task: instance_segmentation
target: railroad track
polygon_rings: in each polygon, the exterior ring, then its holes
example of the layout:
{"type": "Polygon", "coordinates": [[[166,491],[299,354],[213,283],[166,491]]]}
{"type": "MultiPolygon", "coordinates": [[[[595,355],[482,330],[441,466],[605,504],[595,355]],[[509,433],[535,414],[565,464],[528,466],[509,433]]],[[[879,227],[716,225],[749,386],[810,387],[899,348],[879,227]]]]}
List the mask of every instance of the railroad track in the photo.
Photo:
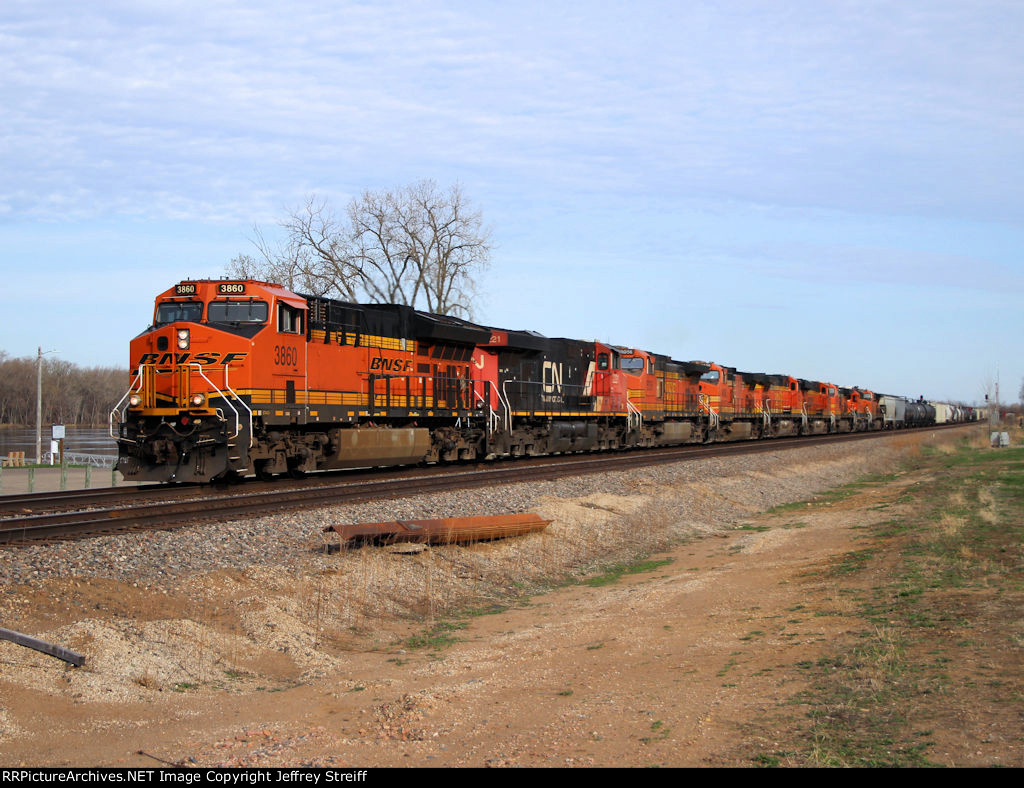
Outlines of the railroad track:
{"type": "MultiPolygon", "coordinates": [[[[222,520],[306,508],[412,496],[418,494],[589,474],[697,459],[780,451],[846,441],[893,437],[892,432],[871,432],[665,448],[625,453],[547,457],[470,467],[450,466],[412,469],[400,472],[365,471],[355,479],[352,474],[318,478],[299,484],[257,483],[221,488],[193,486],[170,488],[160,485],[27,496],[3,496],[0,506],[23,513],[0,520],[0,544],[15,545],[115,533],[128,530],[182,526],[213,519],[222,520]],[[25,509],[64,508],[71,506],[75,510],[24,514],[25,509]]],[[[953,429],[971,426],[956,424],[931,429],[953,429]]]]}

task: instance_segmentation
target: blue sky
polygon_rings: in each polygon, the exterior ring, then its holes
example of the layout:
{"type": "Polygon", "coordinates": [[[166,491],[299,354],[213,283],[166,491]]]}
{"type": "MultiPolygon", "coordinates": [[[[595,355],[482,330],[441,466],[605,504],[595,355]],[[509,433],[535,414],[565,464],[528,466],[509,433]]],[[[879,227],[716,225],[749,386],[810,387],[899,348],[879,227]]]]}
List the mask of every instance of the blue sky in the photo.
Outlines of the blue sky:
{"type": "Polygon", "coordinates": [[[0,265],[3,275],[0,348],[15,356],[34,355],[38,344],[82,365],[127,364],[128,340],[148,325],[154,294],[184,277],[219,276],[232,256],[252,250],[253,225],[273,236],[275,221],[314,193],[339,208],[361,191],[433,179],[444,187],[458,180],[493,231],[496,248],[476,315],[482,323],[644,347],[682,359],[711,359],[747,370],[782,372],[905,395],[976,401],[999,376],[1003,400],[1015,400],[1024,375],[1024,8],[1021,2],[666,2],[454,3],[61,2],[5,0],[0,9],[0,265]]]}

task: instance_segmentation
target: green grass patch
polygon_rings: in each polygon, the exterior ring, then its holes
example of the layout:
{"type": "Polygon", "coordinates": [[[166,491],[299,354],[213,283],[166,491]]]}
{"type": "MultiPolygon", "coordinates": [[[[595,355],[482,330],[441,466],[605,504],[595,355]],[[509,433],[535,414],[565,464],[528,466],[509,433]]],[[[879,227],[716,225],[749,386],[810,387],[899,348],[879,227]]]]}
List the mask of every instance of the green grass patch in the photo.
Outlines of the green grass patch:
{"type": "Polygon", "coordinates": [[[645,744],[663,740],[668,737],[670,730],[663,721],[657,720],[651,723],[650,730],[653,735],[641,737],[640,741],[645,744]]]}
{"type": "Polygon", "coordinates": [[[840,575],[858,572],[865,568],[869,561],[875,557],[875,551],[871,549],[866,549],[847,553],[842,557],[841,561],[832,568],[832,574],[840,575]]]}
{"type": "Polygon", "coordinates": [[[489,615],[495,615],[505,612],[510,609],[508,605],[498,604],[492,604],[478,608],[472,608],[461,611],[456,615],[457,618],[466,617],[474,618],[489,615]]]}
{"type": "Polygon", "coordinates": [[[737,665],[737,661],[734,659],[730,659],[716,675],[719,677],[724,677],[731,669],[737,665]]]}
{"type": "Polygon", "coordinates": [[[661,560],[650,560],[629,564],[616,564],[605,569],[602,574],[583,580],[583,584],[594,587],[604,586],[617,582],[624,576],[649,572],[671,563],[671,558],[661,560]]]}
{"type": "Polygon", "coordinates": [[[802,501],[776,505],[767,510],[767,514],[778,514],[805,510],[813,505],[814,502],[802,501]]]}
{"type": "Polygon", "coordinates": [[[404,642],[406,647],[411,650],[427,649],[433,651],[438,651],[462,640],[451,633],[464,629],[469,625],[465,622],[457,622],[443,621],[436,624],[421,635],[412,636],[404,642]]]}

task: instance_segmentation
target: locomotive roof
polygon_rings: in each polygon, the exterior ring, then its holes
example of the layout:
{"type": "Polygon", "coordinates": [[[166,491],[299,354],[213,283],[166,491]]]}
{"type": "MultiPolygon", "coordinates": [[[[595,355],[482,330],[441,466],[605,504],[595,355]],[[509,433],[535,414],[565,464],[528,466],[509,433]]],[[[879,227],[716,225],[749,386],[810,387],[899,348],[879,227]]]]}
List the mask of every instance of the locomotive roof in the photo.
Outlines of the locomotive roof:
{"type": "Polygon", "coordinates": [[[672,363],[678,364],[683,370],[686,375],[697,375],[702,374],[711,369],[711,365],[709,363],[701,362],[691,362],[673,361],[672,363]]]}
{"type": "Polygon", "coordinates": [[[538,351],[546,349],[550,340],[544,335],[534,331],[528,330],[511,330],[497,329],[505,332],[507,336],[507,341],[504,347],[511,349],[538,351]]]}
{"type": "Polygon", "coordinates": [[[420,311],[408,306],[399,304],[364,304],[302,294],[314,313],[320,315],[322,324],[344,326],[373,334],[401,338],[414,338],[420,341],[476,345],[488,343],[491,333],[490,329],[457,317],[420,311]]]}
{"type": "Polygon", "coordinates": [[[429,339],[466,344],[479,344],[486,343],[490,338],[491,330],[470,322],[450,316],[444,316],[415,310],[413,323],[415,334],[418,339],[429,339]]]}

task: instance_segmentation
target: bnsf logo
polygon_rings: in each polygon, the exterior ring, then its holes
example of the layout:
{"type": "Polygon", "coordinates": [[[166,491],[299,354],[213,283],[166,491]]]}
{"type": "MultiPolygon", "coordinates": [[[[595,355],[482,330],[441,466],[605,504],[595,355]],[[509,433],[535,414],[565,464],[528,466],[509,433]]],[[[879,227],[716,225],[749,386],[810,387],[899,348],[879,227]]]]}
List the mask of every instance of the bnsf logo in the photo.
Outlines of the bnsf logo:
{"type": "Polygon", "coordinates": [[[234,361],[239,361],[245,358],[249,353],[200,353],[196,354],[167,352],[162,354],[156,353],[146,353],[140,359],[138,364],[149,364],[163,366],[177,364],[195,363],[206,366],[220,364],[226,365],[234,361]]]}
{"type": "Polygon", "coordinates": [[[370,369],[374,371],[407,372],[412,370],[413,363],[412,360],[402,359],[397,358],[391,359],[380,357],[371,358],[370,369]]]}

